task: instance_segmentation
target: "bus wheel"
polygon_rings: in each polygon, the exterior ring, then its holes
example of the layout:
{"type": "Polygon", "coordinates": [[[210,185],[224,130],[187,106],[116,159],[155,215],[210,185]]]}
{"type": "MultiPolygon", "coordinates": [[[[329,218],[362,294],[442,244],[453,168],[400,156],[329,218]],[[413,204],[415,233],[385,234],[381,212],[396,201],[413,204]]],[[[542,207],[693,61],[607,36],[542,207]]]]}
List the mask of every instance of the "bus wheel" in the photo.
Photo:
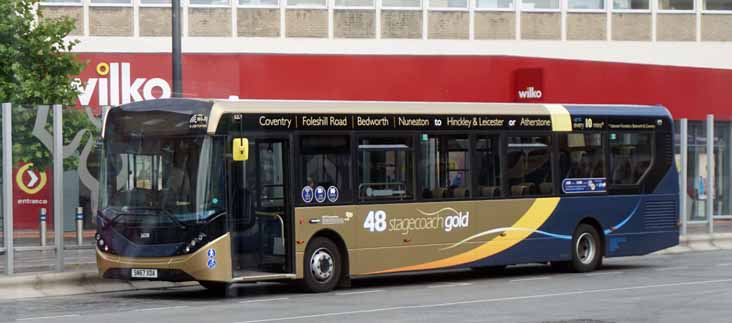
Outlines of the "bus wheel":
{"type": "Polygon", "coordinates": [[[319,293],[320,292],[326,292],[334,289],[340,280],[341,272],[341,256],[338,247],[329,239],[322,237],[315,237],[307,247],[304,259],[304,263],[303,284],[306,291],[319,293]]]}
{"type": "Polygon", "coordinates": [[[599,267],[602,259],[602,250],[600,237],[597,231],[593,226],[586,224],[580,224],[573,236],[572,243],[572,260],[570,264],[572,270],[576,272],[589,272],[599,267]]]}

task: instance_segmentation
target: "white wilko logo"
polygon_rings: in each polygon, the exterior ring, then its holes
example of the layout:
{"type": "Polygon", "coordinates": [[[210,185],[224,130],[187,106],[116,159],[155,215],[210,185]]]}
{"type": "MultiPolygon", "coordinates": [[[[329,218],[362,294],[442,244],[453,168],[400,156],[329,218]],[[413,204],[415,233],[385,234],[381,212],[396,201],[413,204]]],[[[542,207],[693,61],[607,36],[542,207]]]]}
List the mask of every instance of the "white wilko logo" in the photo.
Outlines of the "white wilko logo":
{"type": "Polygon", "coordinates": [[[530,86],[523,90],[519,90],[518,92],[519,98],[524,99],[538,99],[542,98],[543,94],[541,90],[538,90],[531,86],[530,86]]]}
{"type": "Polygon", "coordinates": [[[78,97],[81,106],[86,106],[90,105],[93,95],[97,92],[97,106],[117,105],[146,100],[171,97],[171,89],[169,83],[165,80],[161,78],[139,78],[131,79],[131,64],[126,62],[116,62],[110,63],[102,62],[96,65],[96,74],[101,77],[91,78],[83,82],[78,78],[74,80],[79,84],[80,93],[78,97]],[[156,89],[160,94],[157,98],[154,93],[156,89]]]}

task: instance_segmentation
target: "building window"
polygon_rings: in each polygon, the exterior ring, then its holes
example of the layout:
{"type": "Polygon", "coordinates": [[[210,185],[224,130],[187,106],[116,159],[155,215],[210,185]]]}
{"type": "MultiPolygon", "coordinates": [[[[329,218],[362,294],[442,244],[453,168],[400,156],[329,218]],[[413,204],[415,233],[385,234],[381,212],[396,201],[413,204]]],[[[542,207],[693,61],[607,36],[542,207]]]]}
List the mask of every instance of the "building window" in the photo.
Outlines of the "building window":
{"type": "Polygon", "coordinates": [[[42,0],[41,3],[42,4],[77,4],[81,5],[83,1],[79,0],[42,0]]]}
{"type": "Polygon", "coordinates": [[[275,7],[279,6],[279,1],[277,0],[238,0],[239,2],[238,1],[239,6],[245,6],[264,7],[275,7]]]}
{"type": "Polygon", "coordinates": [[[458,9],[462,8],[463,9],[467,9],[467,0],[429,0],[429,7],[432,8],[445,8],[458,9]]]}
{"type": "Polygon", "coordinates": [[[230,4],[229,0],[189,0],[190,5],[202,5],[207,6],[205,5],[218,6],[229,6],[230,4]]]}
{"type": "Polygon", "coordinates": [[[469,147],[469,139],[465,136],[430,136],[423,134],[420,141],[421,153],[421,161],[418,170],[420,174],[418,177],[422,183],[423,192],[422,197],[426,199],[457,198],[464,198],[470,196],[468,179],[469,173],[468,155],[469,147]]]}
{"type": "Polygon", "coordinates": [[[601,133],[585,134],[573,133],[571,134],[564,134],[559,136],[559,166],[561,178],[605,178],[605,155],[603,147],[603,137],[601,133]]]}
{"type": "Polygon", "coordinates": [[[652,139],[652,135],[648,133],[609,133],[610,165],[610,184],[630,185],[639,184],[640,180],[650,166],[652,159],[652,150],[653,144],[652,139]]]}
{"type": "Polygon", "coordinates": [[[601,10],[605,9],[605,4],[604,0],[569,0],[568,5],[569,10],[601,10]]]}
{"type": "Polygon", "coordinates": [[[302,157],[302,189],[308,186],[313,190],[320,186],[329,191],[333,188],[338,192],[335,201],[351,201],[350,178],[350,136],[303,136],[301,139],[301,146],[300,153],[302,157]]]}
{"type": "Polygon", "coordinates": [[[493,198],[501,196],[501,185],[500,178],[501,170],[500,165],[499,140],[499,136],[482,136],[477,138],[475,147],[476,163],[474,170],[474,179],[477,184],[477,190],[476,195],[485,198],[493,198]]]}
{"type": "Polygon", "coordinates": [[[508,193],[512,196],[549,195],[553,193],[553,189],[551,159],[551,136],[509,136],[508,141],[506,163],[507,168],[506,173],[506,177],[510,189],[508,193]]]}
{"type": "Polygon", "coordinates": [[[476,0],[476,8],[481,9],[512,9],[513,7],[514,1],[510,0],[476,0]]]}
{"type": "Polygon", "coordinates": [[[91,4],[102,4],[121,5],[130,5],[132,4],[131,0],[91,0],[91,4]]]}
{"type": "Polygon", "coordinates": [[[358,188],[360,200],[404,200],[413,198],[412,175],[412,149],[411,138],[405,137],[378,137],[374,138],[364,138],[359,141],[359,184],[358,188]]]}
{"type": "Polygon", "coordinates": [[[560,6],[559,4],[559,0],[525,0],[521,2],[521,10],[559,10],[560,6]]]}
{"type": "Polygon", "coordinates": [[[287,0],[287,6],[290,7],[321,7],[326,8],[327,4],[326,0],[287,0]]]}
{"type": "Polygon", "coordinates": [[[171,0],[140,0],[140,4],[143,5],[169,5],[171,4],[171,0]]]}
{"type": "Polygon", "coordinates": [[[613,0],[613,10],[649,10],[649,0],[613,0]]]}
{"type": "Polygon", "coordinates": [[[659,0],[659,10],[694,10],[694,0],[659,0]]]}
{"type": "Polygon", "coordinates": [[[374,6],[374,0],[335,0],[335,6],[338,7],[356,7],[373,8],[374,6]]]}
{"type": "Polygon", "coordinates": [[[712,10],[727,11],[732,10],[732,0],[705,0],[704,3],[704,10],[712,10]]]}
{"type": "Polygon", "coordinates": [[[382,7],[387,8],[421,8],[422,6],[421,0],[382,0],[382,7]]]}

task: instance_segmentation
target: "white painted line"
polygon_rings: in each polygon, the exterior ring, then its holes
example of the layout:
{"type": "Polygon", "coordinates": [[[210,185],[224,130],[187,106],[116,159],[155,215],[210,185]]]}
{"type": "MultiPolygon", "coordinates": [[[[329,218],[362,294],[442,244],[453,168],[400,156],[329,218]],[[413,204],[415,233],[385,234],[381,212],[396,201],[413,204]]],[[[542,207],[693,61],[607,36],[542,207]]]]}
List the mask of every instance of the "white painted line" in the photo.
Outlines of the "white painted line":
{"type": "Polygon", "coordinates": [[[240,303],[244,304],[247,303],[251,303],[266,302],[275,301],[286,300],[290,298],[284,297],[280,298],[270,298],[258,299],[242,301],[240,303]]]}
{"type": "Polygon", "coordinates": [[[334,295],[340,296],[353,295],[366,294],[373,293],[382,292],[385,290],[377,289],[375,290],[366,290],[362,291],[346,292],[337,293],[334,295]]]}
{"type": "Polygon", "coordinates": [[[77,314],[68,314],[68,315],[48,316],[42,317],[38,317],[22,318],[15,320],[18,321],[38,320],[45,319],[52,319],[63,318],[74,317],[78,317],[81,315],[77,314]]]}
{"type": "Polygon", "coordinates": [[[162,307],[150,308],[136,309],[132,311],[139,312],[152,311],[165,310],[172,309],[185,308],[189,306],[170,306],[168,307],[162,307]]]}
{"type": "Polygon", "coordinates": [[[690,267],[686,266],[675,266],[677,267],[672,267],[660,268],[654,269],[657,271],[664,271],[681,270],[687,269],[690,267]]]}
{"type": "Polygon", "coordinates": [[[732,263],[721,263],[719,264],[716,265],[722,267],[732,266],[732,263]]]}
{"type": "Polygon", "coordinates": [[[266,322],[287,321],[326,317],[342,316],[367,313],[384,312],[405,310],[429,308],[444,307],[463,305],[500,302],[534,299],[592,294],[626,291],[660,288],[701,285],[725,283],[732,283],[732,279],[721,279],[719,280],[695,281],[659,284],[611,288],[606,289],[582,290],[548,294],[544,294],[521,296],[498,298],[480,299],[446,303],[390,307],[362,310],[347,311],[295,316],[263,319],[235,322],[236,323],[253,323],[266,322]]]}
{"type": "Polygon", "coordinates": [[[622,271],[606,271],[604,272],[600,272],[590,273],[584,274],[589,277],[607,275],[620,274],[624,272],[622,271]]]}
{"type": "Polygon", "coordinates": [[[508,281],[511,282],[521,282],[525,281],[544,280],[549,279],[552,277],[548,276],[542,276],[538,277],[528,278],[519,279],[515,279],[508,281]]]}
{"type": "Polygon", "coordinates": [[[430,285],[426,287],[430,289],[437,288],[446,288],[453,287],[468,286],[472,284],[470,283],[455,283],[451,284],[446,284],[430,285]]]}

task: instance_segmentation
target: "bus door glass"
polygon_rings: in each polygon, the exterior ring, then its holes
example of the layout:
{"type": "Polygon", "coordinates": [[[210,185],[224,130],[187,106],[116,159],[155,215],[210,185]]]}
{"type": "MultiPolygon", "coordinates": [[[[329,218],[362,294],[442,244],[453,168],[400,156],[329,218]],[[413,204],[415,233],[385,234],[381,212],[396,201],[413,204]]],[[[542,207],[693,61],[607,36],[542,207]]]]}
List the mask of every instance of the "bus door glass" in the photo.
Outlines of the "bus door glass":
{"type": "Polygon", "coordinates": [[[249,138],[248,160],[241,162],[234,162],[231,170],[232,186],[232,219],[231,224],[234,276],[246,275],[246,272],[284,272],[286,268],[286,252],[285,231],[287,219],[288,202],[286,198],[287,168],[287,141],[278,139],[263,139],[249,138]]]}

